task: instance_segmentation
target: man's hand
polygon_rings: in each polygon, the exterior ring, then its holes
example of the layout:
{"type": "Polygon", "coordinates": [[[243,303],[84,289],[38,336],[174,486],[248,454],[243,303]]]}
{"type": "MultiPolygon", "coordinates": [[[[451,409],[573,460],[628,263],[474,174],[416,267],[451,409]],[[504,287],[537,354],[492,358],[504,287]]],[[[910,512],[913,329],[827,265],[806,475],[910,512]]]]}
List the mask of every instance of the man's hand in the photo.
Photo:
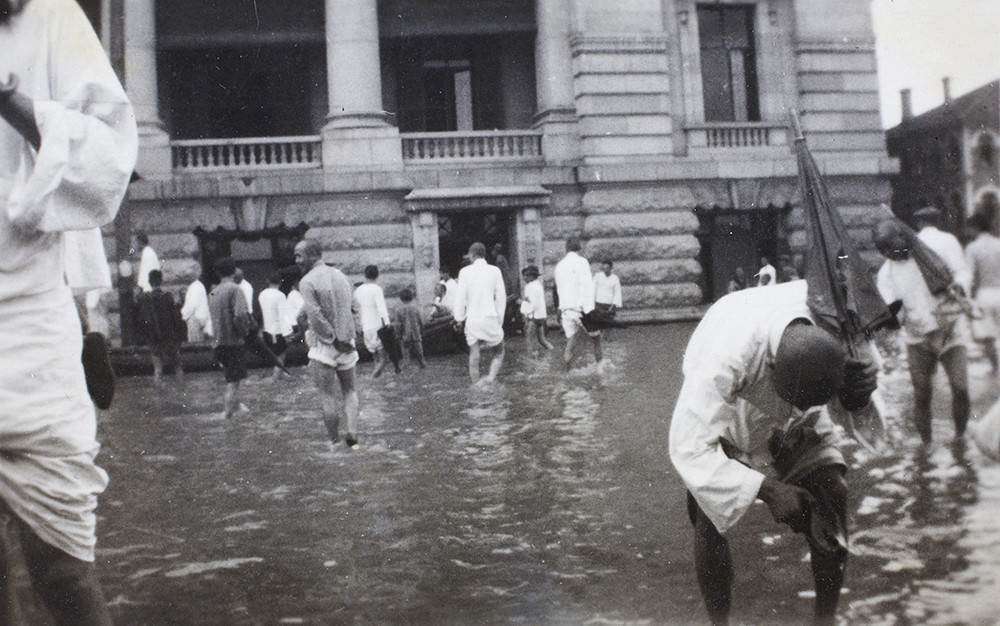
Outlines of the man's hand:
{"type": "Polygon", "coordinates": [[[770,477],[765,477],[757,496],[767,504],[775,521],[787,524],[796,532],[805,532],[808,528],[808,511],[814,497],[805,490],[795,486],[786,484],[770,477]]]}
{"type": "Polygon", "coordinates": [[[867,404],[871,395],[877,387],[877,381],[878,367],[870,357],[866,356],[862,358],[848,358],[845,364],[844,380],[838,392],[841,403],[847,411],[854,411],[862,408],[867,404]]]}
{"type": "Polygon", "coordinates": [[[352,342],[347,341],[343,341],[339,339],[335,338],[333,342],[333,347],[337,350],[342,353],[350,353],[355,351],[355,347],[352,342]]]}

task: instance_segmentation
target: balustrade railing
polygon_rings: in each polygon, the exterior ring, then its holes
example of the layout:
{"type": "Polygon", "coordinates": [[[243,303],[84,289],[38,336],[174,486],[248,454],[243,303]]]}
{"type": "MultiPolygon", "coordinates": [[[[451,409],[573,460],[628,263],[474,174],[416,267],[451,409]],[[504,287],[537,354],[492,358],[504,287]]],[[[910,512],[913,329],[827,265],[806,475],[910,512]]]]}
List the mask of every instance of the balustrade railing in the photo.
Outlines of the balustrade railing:
{"type": "Polygon", "coordinates": [[[401,133],[403,160],[409,162],[478,161],[540,160],[542,156],[541,133],[537,131],[525,130],[516,131],[484,131],[421,133],[401,133]]]}
{"type": "Polygon", "coordinates": [[[296,137],[282,137],[227,139],[175,140],[171,142],[172,161],[174,170],[188,171],[230,170],[235,169],[257,169],[318,168],[322,166],[322,142],[320,136],[300,136],[296,137]]]}
{"type": "Polygon", "coordinates": [[[788,145],[788,128],[782,124],[767,122],[733,122],[731,123],[710,123],[686,126],[685,131],[689,149],[730,149],[759,148],[788,145]]]}

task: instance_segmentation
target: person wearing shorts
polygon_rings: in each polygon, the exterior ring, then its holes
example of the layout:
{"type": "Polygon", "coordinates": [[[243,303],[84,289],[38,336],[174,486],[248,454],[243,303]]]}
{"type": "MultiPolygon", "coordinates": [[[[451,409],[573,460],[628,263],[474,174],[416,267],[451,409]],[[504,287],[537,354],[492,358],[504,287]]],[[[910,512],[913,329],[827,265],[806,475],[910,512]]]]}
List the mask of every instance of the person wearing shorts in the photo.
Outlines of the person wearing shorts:
{"type": "Polygon", "coordinates": [[[348,430],[344,440],[349,449],[359,449],[358,432],[359,400],[355,382],[355,367],[359,357],[353,341],[356,333],[352,309],[353,295],[351,283],[341,271],[322,262],[322,245],[315,239],[305,239],[297,244],[294,251],[296,263],[304,274],[298,283],[308,327],[304,336],[308,349],[309,367],[320,395],[321,413],[331,441],[335,444],[340,440],[340,422],[343,417],[348,430]]]}
{"type": "Polygon", "coordinates": [[[249,409],[238,400],[240,382],[247,377],[247,357],[245,343],[251,324],[250,315],[243,292],[234,281],[235,263],[231,257],[222,257],[215,261],[214,268],[221,282],[213,288],[209,295],[209,305],[215,337],[215,358],[222,364],[225,375],[226,386],[223,401],[223,417],[229,419],[238,411],[245,413],[249,409]]]}
{"type": "Polygon", "coordinates": [[[501,269],[485,261],[486,247],[482,242],[473,242],[468,253],[473,262],[460,270],[454,312],[456,323],[464,325],[464,332],[469,351],[469,373],[473,384],[494,382],[503,362],[505,352],[503,324],[506,306],[506,292],[501,269]],[[480,378],[481,349],[493,350],[493,355],[487,376],[480,378]]]}
{"type": "Polygon", "coordinates": [[[582,335],[586,335],[592,341],[595,360],[600,368],[603,355],[600,330],[588,331],[584,328],[583,316],[595,309],[595,291],[589,262],[579,254],[582,248],[581,240],[577,237],[572,236],[566,239],[566,256],[555,266],[554,277],[560,311],[560,321],[567,341],[564,353],[564,359],[567,369],[571,368],[574,349],[582,335]]]}

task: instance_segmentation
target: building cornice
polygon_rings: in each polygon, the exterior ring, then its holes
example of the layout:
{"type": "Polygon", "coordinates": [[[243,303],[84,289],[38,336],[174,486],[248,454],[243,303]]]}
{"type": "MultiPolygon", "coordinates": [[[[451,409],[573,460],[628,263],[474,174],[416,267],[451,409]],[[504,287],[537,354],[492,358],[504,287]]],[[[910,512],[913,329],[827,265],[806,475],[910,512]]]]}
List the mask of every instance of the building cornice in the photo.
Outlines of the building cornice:
{"type": "Polygon", "coordinates": [[[588,36],[580,34],[576,34],[571,37],[572,52],[574,57],[583,54],[629,54],[644,53],[663,54],[667,52],[668,39],[665,33],[653,33],[651,34],[631,34],[588,36]]]}

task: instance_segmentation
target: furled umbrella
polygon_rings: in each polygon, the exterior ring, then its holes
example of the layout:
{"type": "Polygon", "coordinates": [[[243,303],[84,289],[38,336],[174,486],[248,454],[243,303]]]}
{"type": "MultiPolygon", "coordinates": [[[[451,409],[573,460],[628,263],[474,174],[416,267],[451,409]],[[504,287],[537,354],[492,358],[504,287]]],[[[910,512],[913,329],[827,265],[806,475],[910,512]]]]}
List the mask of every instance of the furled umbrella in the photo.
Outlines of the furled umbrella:
{"type": "MultiPolygon", "coordinates": [[[[804,274],[808,287],[808,305],[818,324],[842,338],[851,356],[856,358],[872,349],[869,343],[873,333],[878,329],[897,324],[895,315],[880,296],[869,268],[851,240],[841,217],[832,203],[821,173],[806,144],[796,112],[791,111],[791,120],[795,136],[794,149],[797,159],[801,201],[806,217],[809,245],[804,254],[804,274]]],[[[861,410],[832,415],[857,441],[870,450],[876,450],[878,442],[884,439],[885,427],[880,397],[876,391],[869,405],[861,410]]]]}

